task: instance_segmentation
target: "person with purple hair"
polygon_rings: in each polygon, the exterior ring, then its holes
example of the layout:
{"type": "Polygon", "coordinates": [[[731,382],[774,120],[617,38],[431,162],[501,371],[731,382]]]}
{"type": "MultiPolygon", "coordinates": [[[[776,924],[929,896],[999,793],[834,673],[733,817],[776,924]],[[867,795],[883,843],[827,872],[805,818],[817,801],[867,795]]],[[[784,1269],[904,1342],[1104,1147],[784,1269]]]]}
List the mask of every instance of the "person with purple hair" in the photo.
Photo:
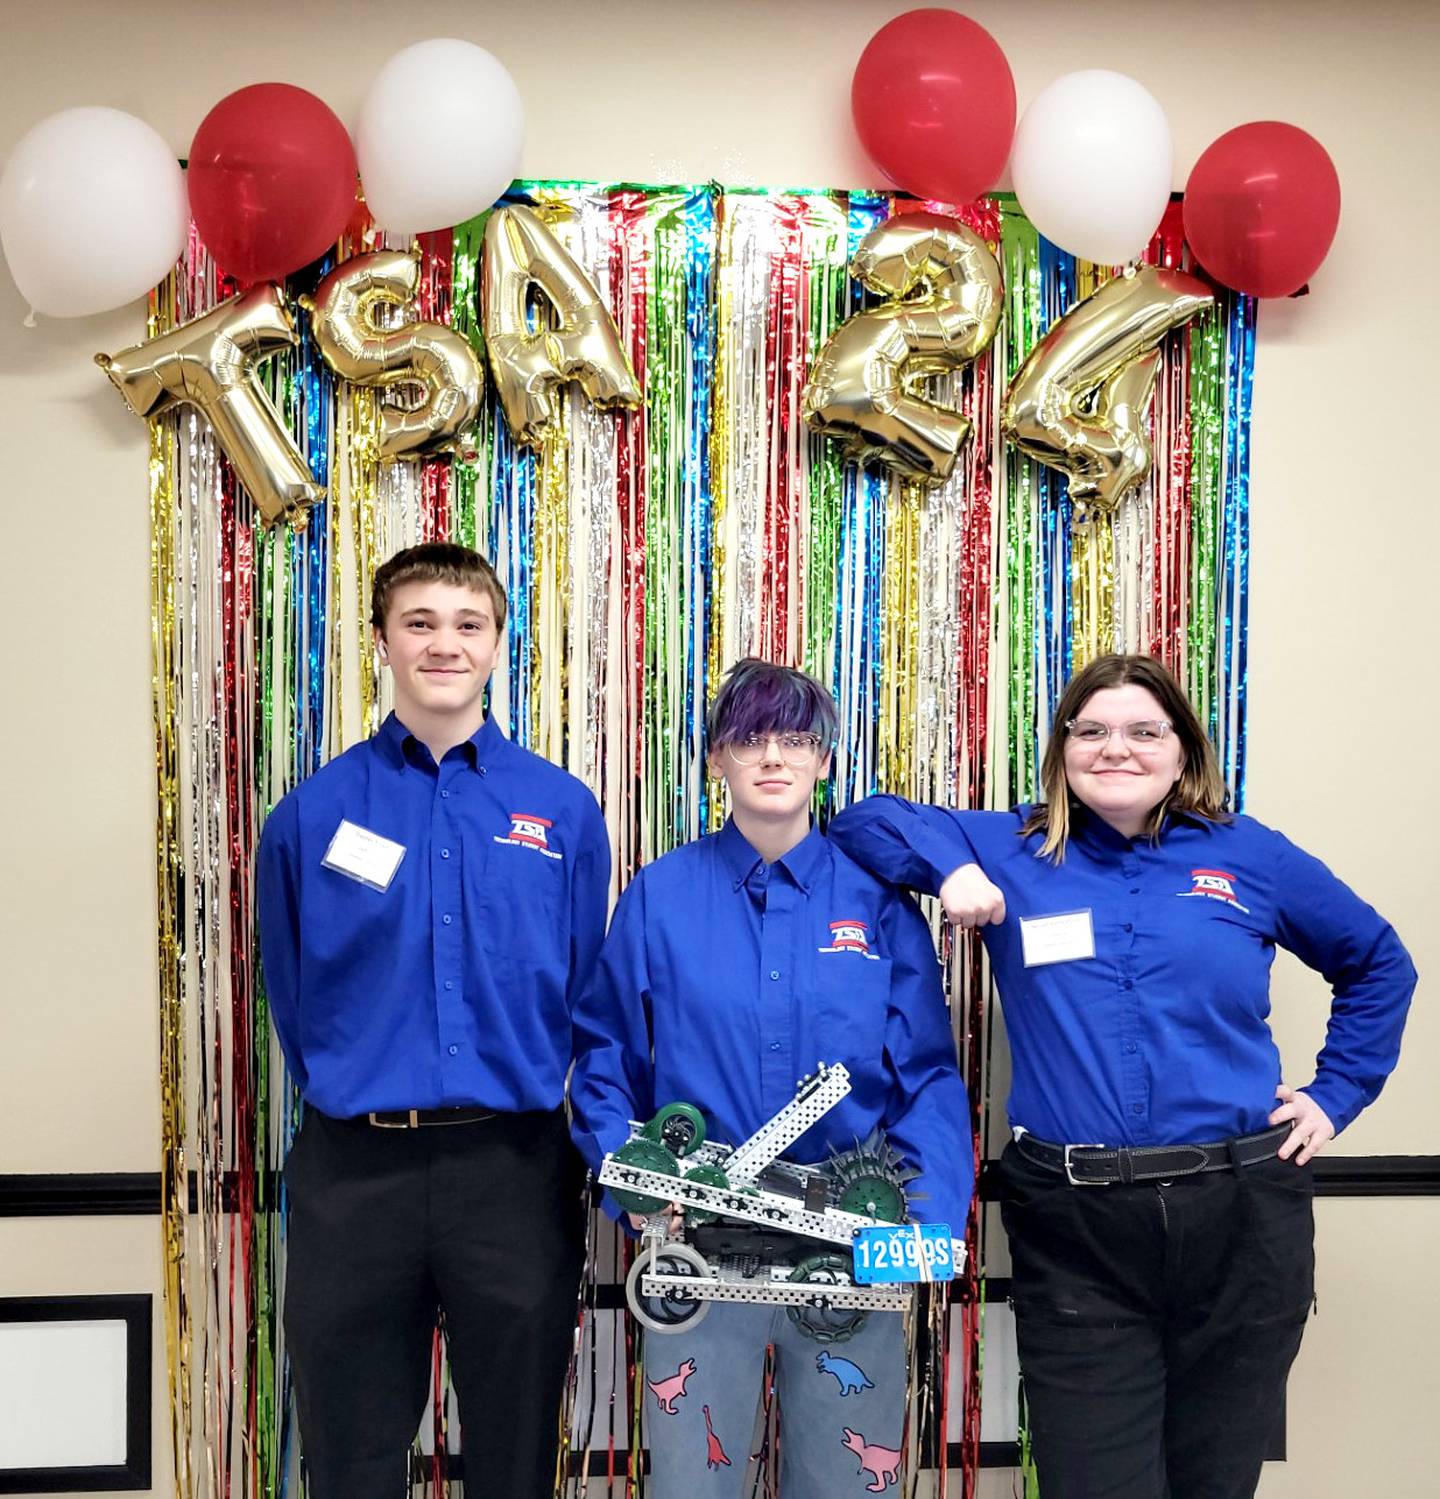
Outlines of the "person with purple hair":
{"type": "MultiPolygon", "coordinates": [[[[828,774],[837,721],[834,702],[818,681],[802,672],[751,658],[732,668],[707,720],[708,766],[729,790],[730,815],[721,829],[643,867],[621,896],[600,959],[574,1011],[576,1056],[570,1090],[574,1137],[593,1170],[630,1137],[630,1123],[677,1099],[699,1106],[709,1138],[740,1144],[791,1100],[798,1080],[822,1061],[847,1066],[853,1090],[790,1148],[788,1158],[813,1165],[880,1130],[917,1176],[905,1187],[910,1218],[949,1224],[956,1238],[964,1234],[975,1179],[970,1111],[960,1076],[930,931],[911,898],[862,871],[815,827],[811,814],[816,785],[828,774]]],[[[652,1479],[658,1499],[674,1499],[702,1480],[709,1494],[741,1495],[768,1345],[773,1347],[783,1417],[781,1495],[796,1499],[860,1492],[868,1475],[855,1464],[858,1432],[864,1461],[899,1462],[905,1407],[906,1362],[900,1316],[872,1315],[831,1359],[776,1306],[720,1303],[700,1323],[651,1342],[646,1365],[655,1399],[646,1403],[652,1479]]]]}

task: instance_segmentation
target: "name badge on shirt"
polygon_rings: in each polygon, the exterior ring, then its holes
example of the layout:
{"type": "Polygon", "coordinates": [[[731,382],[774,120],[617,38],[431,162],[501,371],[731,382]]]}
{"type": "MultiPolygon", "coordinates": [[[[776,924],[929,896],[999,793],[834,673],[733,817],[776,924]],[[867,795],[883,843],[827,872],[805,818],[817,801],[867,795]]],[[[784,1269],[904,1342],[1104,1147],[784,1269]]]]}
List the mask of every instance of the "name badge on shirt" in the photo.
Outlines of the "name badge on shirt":
{"type": "Polygon", "coordinates": [[[404,845],[377,834],[347,820],[341,820],[322,861],[322,865],[382,893],[387,889],[406,852],[404,845]]]}
{"type": "Polygon", "coordinates": [[[1094,958],[1095,954],[1094,935],[1090,909],[1020,920],[1024,966],[1029,967],[1094,958]]]}

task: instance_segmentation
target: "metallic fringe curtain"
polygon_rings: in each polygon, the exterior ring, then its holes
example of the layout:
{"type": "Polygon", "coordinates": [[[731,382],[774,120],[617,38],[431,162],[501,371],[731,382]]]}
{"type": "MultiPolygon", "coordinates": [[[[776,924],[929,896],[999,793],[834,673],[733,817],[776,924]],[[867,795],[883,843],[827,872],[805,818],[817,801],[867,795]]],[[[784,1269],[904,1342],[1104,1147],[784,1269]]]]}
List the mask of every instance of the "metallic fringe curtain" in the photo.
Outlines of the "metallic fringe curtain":
{"type": "MultiPolygon", "coordinates": [[[[646,397],[636,414],[604,415],[570,393],[563,426],[539,451],[516,446],[492,402],[472,461],[377,462],[377,394],[332,379],[301,319],[299,350],[266,366],[276,403],[327,496],[303,529],[263,530],[205,423],[188,407],[153,425],[150,454],[167,1346],[178,1493],[260,1497],[300,1491],[280,1314],[286,1206],[278,1175],[299,1111],[270,1034],[254,930],[253,856],[265,811],[300,779],[377,726],[388,704],[364,622],[372,570],[393,550],[421,539],[457,539],[488,554],[511,596],[508,650],[491,687],[491,709],[514,737],[581,776],[601,799],[614,845],[617,891],[642,863],[719,824],[725,812],[703,769],[703,710],[728,663],[749,652],[807,668],[834,688],[841,735],[821,816],[879,788],[957,805],[1001,807],[1033,794],[1050,711],[1069,673],[1105,649],[1150,651],[1180,672],[1211,731],[1237,802],[1243,793],[1248,563],[1247,461],[1255,303],[1222,292],[1214,312],[1166,341],[1153,412],[1154,472],[1136,499],[1076,530],[1062,476],[1021,459],[998,438],[997,409],[1007,381],[1050,324],[1109,273],[1059,253],[1007,199],[981,200],[960,214],[998,250],[1007,310],[997,343],[977,364],[933,387],[973,419],[975,435],[945,487],[922,492],[842,461],[800,418],[804,375],[829,333],[869,298],[846,272],[856,244],[879,219],[929,205],[880,194],[528,182],[510,196],[539,206],[608,300],[646,397]]],[[[597,1494],[644,1484],[634,1447],[642,1382],[613,1281],[622,1251],[598,1224],[579,1324],[562,1462],[568,1483],[597,1494]]],[[[978,1460],[983,1266],[946,1302],[933,1297],[914,1322],[911,1482],[930,1467],[970,1496],[978,1460]]],[[[476,300],[484,218],[426,237],[418,316],[449,322],[481,347],[476,300]]],[[[990,997],[978,952],[945,939],[953,1018],[984,1152],[990,997]]],[[[232,292],[193,237],[182,266],[152,297],[152,334],[199,316],[232,292]]],[[[337,260],[384,244],[363,232],[288,286],[308,291],[337,260]]],[[[1178,214],[1170,215],[1147,258],[1182,265],[1178,214]]],[[[436,1341],[438,1447],[446,1420],[441,1342],[436,1341]]],[[[422,1467],[443,1493],[444,1457],[422,1467]]]]}

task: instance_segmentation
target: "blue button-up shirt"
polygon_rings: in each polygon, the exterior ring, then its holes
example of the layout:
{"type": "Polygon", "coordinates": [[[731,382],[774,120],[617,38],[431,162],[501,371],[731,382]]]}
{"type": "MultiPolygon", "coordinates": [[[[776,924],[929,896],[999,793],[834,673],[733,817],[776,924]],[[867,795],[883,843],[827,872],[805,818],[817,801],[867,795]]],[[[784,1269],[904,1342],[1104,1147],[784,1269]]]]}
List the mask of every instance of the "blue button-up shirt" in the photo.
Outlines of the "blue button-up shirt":
{"type": "Polygon", "coordinates": [[[909,1185],[911,1217],[947,1224],[963,1237],[974,1177],[972,1132],[930,932],[912,901],[866,874],[816,830],[768,867],[732,822],[722,830],[665,855],[639,872],[620,899],[596,972],[576,1009],[576,1064],[570,1087],[576,1140],[592,1167],[626,1140],[630,1119],[646,1120],[665,1103],[683,1099],[702,1109],[709,1137],[737,1146],[793,1099],[796,1083],[820,1062],[845,1064],[853,1091],[784,1153],[807,1165],[863,1140],[877,1124],[920,1176],[909,1185]]]}
{"type": "Polygon", "coordinates": [[[437,763],[392,713],[375,736],[328,763],[279,802],[263,825],[257,875],[258,907],[266,992],[284,1055],[306,1100],[327,1114],[350,1118],[370,1111],[476,1105],[505,1112],[560,1107],[571,1048],[570,1008],[579,983],[591,970],[603,936],[608,890],[609,851],[604,822],[592,793],[570,774],[507,740],[491,720],[437,763]],[[383,892],[321,863],[342,819],[401,844],[405,854],[383,892]]]}
{"type": "Polygon", "coordinates": [[[1415,982],[1414,967],[1393,929],[1322,864],[1275,831],[1244,815],[1222,824],[1180,815],[1169,819],[1158,842],[1128,838],[1078,808],[1063,864],[1035,857],[1043,836],[1019,836],[1028,806],[1009,812],[960,812],[878,795],[843,812],[830,834],[853,858],[888,879],[932,893],[955,867],[975,861],[1006,897],[1006,920],[982,932],[1001,993],[1013,1062],[1010,1122],[1052,1142],[1139,1146],[1216,1141],[1264,1129],[1282,1071],[1269,1026],[1269,973],[1277,944],[1323,974],[1335,991],[1327,1039],[1307,1092],[1341,1130],[1376,1096],[1397,1059],[1403,1023],[1415,982]],[[1021,920],[1088,911],[1093,929],[1094,957],[1025,966],[1021,920]]]}

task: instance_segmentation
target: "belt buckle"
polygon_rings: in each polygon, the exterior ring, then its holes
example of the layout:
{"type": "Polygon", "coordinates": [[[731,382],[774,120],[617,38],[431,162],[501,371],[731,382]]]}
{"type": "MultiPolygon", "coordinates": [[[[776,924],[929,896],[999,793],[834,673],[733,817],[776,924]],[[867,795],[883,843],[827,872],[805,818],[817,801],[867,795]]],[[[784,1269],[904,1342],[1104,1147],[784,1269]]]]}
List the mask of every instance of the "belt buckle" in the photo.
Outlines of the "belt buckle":
{"type": "Polygon", "coordinates": [[[368,1115],[368,1121],[372,1127],[386,1129],[410,1129],[419,1127],[418,1112],[415,1108],[408,1111],[408,1120],[399,1122],[379,1119],[377,1111],[371,1111],[368,1115]]]}
{"type": "Polygon", "coordinates": [[[1075,1187],[1102,1187],[1112,1184],[1105,1181],[1095,1181],[1080,1179],[1075,1176],[1073,1168],[1072,1152],[1077,1149],[1093,1148],[1100,1149],[1105,1147],[1099,1142],[1081,1142],[1074,1144],[1066,1144],[1063,1148],[1063,1170],[1068,1183],[1075,1187]]]}

